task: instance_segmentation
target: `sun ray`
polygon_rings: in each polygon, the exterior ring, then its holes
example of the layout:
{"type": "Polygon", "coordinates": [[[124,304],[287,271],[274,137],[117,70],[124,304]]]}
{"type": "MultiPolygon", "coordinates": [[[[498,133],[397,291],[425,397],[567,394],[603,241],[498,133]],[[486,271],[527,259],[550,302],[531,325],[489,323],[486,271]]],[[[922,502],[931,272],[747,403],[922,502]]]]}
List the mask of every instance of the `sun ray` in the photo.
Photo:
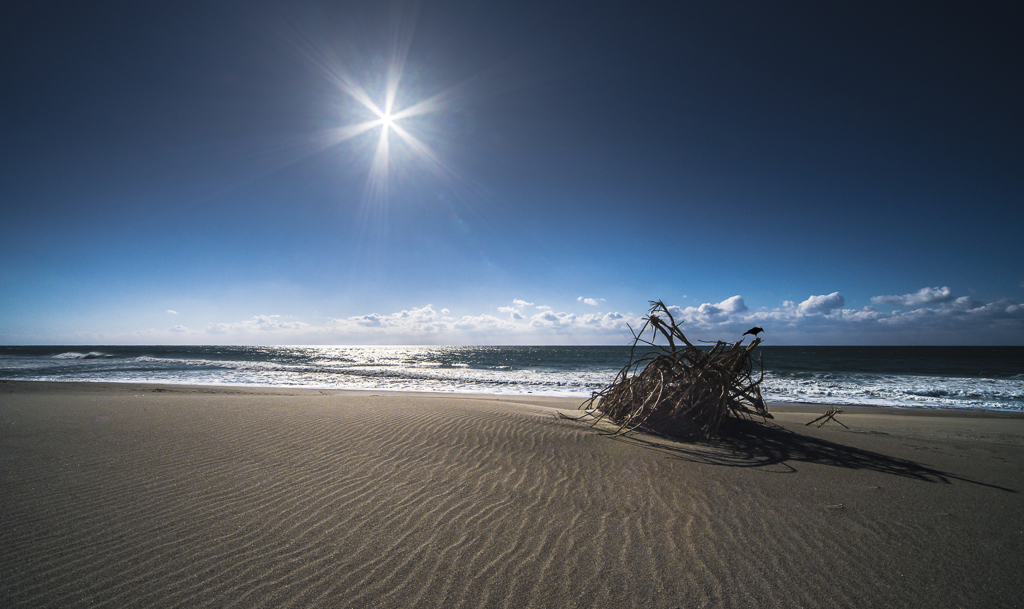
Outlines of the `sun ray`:
{"type": "Polygon", "coordinates": [[[428,114],[440,111],[450,103],[448,99],[455,88],[453,88],[442,92],[427,99],[392,114],[392,120],[398,120],[414,116],[428,114]]]}
{"type": "Polygon", "coordinates": [[[333,146],[355,137],[377,126],[382,125],[385,119],[376,119],[378,120],[367,121],[330,130],[329,135],[329,140],[333,146]]]}
{"type": "Polygon", "coordinates": [[[378,107],[372,100],[364,89],[360,86],[352,82],[346,77],[339,75],[337,82],[342,90],[354,99],[379,117],[383,117],[386,113],[378,107]]]}
{"type": "Polygon", "coordinates": [[[390,116],[393,112],[395,100],[397,96],[398,88],[402,75],[402,66],[396,66],[392,64],[388,69],[385,98],[385,103],[383,112],[385,116],[390,116]]]}
{"type": "Polygon", "coordinates": [[[450,175],[453,173],[430,148],[429,146],[411,134],[396,123],[392,123],[392,130],[419,156],[440,173],[444,175],[450,175]]]}
{"type": "Polygon", "coordinates": [[[401,80],[412,41],[419,9],[418,3],[410,5],[396,2],[391,7],[391,59],[387,68],[385,91],[384,116],[392,116],[401,80]]]}
{"type": "Polygon", "coordinates": [[[335,60],[330,57],[330,53],[308,39],[301,39],[292,43],[293,48],[312,65],[323,73],[329,81],[379,117],[383,116],[384,112],[375,104],[362,86],[335,60]]]}
{"type": "Polygon", "coordinates": [[[386,200],[388,191],[389,155],[389,128],[385,123],[381,129],[377,145],[371,165],[370,170],[364,190],[366,197],[370,200],[386,200]]]}

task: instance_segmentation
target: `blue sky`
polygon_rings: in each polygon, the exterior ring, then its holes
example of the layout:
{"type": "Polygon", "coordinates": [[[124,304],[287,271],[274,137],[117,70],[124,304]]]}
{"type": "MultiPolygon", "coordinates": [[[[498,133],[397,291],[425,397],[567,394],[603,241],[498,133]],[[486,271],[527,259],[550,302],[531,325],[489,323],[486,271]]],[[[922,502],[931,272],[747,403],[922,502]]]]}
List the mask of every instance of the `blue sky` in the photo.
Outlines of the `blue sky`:
{"type": "Polygon", "coordinates": [[[358,2],[24,2],[0,10],[0,344],[622,344],[651,299],[662,299],[682,317],[691,338],[729,340],[753,325],[763,326],[768,344],[1024,344],[1024,181],[1021,10],[1010,3],[913,4],[755,3],[358,2]]]}

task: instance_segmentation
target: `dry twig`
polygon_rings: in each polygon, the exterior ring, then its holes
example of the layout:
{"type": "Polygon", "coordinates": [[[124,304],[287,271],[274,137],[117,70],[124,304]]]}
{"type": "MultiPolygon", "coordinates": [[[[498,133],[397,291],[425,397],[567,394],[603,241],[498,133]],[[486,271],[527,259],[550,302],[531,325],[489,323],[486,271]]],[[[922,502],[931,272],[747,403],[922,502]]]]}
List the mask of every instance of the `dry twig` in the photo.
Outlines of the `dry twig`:
{"type": "Polygon", "coordinates": [[[842,409],[837,407],[830,407],[824,414],[805,424],[806,427],[816,422],[821,421],[817,428],[820,428],[831,419],[845,428],[850,429],[835,417],[835,415],[842,413],[842,409]]]}

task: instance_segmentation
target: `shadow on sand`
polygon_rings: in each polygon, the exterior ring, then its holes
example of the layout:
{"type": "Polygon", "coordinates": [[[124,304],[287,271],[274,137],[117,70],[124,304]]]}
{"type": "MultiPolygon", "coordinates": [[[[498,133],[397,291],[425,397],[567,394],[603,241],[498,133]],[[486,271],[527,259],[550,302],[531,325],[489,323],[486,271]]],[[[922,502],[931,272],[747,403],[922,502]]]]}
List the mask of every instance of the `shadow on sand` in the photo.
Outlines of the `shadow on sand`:
{"type": "Polygon", "coordinates": [[[797,471],[792,463],[810,463],[850,469],[874,471],[928,482],[949,484],[957,480],[1013,493],[1017,490],[979,482],[924,466],[915,462],[796,433],[773,423],[750,421],[734,421],[720,438],[685,443],[654,436],[631,433],[627,436],[616,436],[620,440],[641,445],[667,453],[674,458],[702,464],[736,467],[762,467],[780,465],[793,472],[797,471]]]}

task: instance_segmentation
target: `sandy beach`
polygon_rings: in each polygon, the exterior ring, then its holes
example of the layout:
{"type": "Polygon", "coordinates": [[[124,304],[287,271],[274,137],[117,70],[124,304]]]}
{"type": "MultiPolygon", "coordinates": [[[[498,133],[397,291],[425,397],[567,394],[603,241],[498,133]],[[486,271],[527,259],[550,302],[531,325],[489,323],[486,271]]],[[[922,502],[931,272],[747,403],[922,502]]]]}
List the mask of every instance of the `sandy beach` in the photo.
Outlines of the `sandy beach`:
{"type": "Polygon", "coordinates": [[[0,607],[647,607],[1020,607],[1024,602],[1024,415],[850,408],[822,429],[804,426],[825,408],[774,406],[771,426],[748,425],[721,441],[687,444],[641,436],[614,438],[557,414],[577,408],[580,400],[466,395],[0,381],[0,607]]]}

